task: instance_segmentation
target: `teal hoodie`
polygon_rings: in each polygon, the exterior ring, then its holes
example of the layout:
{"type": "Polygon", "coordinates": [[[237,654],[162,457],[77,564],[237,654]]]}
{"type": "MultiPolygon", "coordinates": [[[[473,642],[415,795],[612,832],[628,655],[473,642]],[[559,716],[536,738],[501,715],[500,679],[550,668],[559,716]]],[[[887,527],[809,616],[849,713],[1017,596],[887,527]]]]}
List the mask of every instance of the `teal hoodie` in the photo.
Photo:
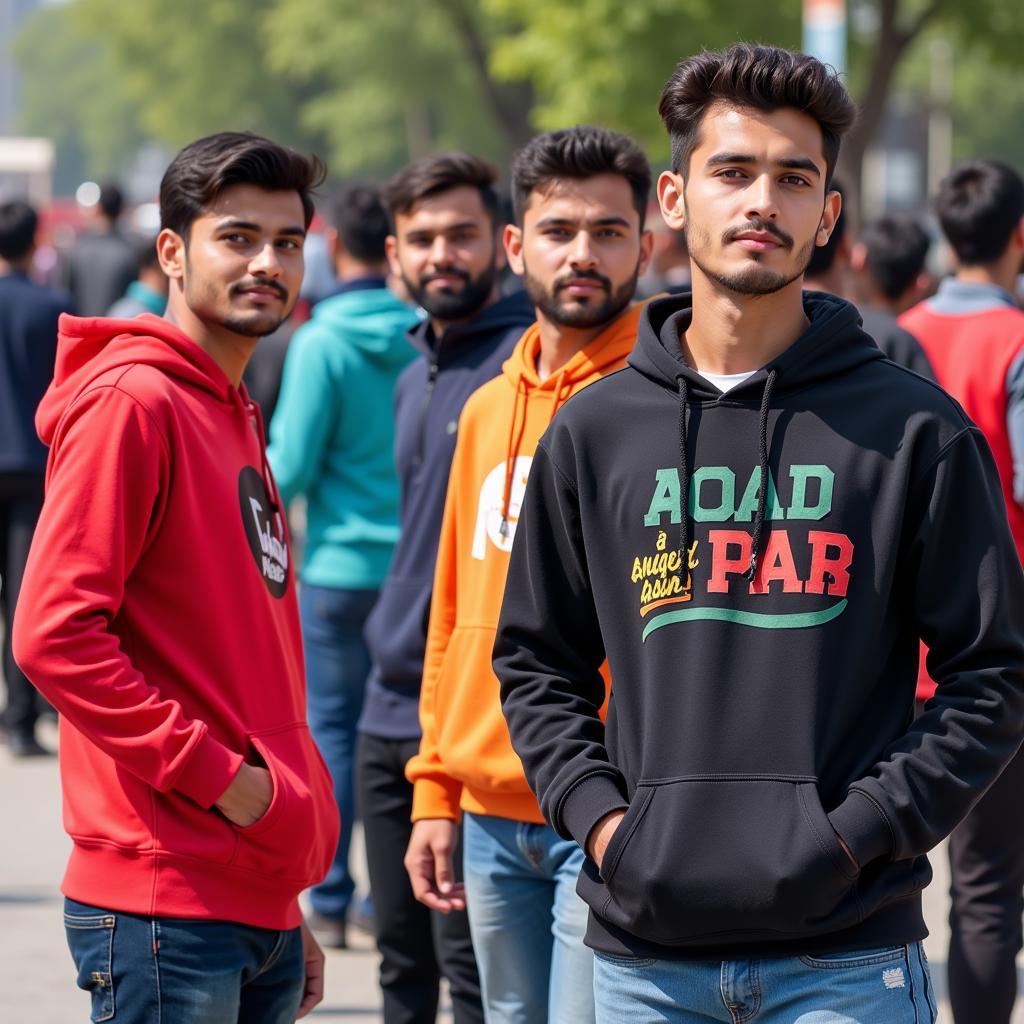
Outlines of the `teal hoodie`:
{"type": "Polygon", "coordinates": [[[385,288],[349,290],[317,304],[313,318],[297,330],[286,356],[280,396],[270,428],[269,460],[285,505],[300,493],[307,497],[307,539],[300,579],[311,585],[368,590],[383,583],[398,534],[399,487],[393,460],[394,426],[392,394],[398,374],[417,354],[404,335],[417,321],[417,315],[385,288]]]}

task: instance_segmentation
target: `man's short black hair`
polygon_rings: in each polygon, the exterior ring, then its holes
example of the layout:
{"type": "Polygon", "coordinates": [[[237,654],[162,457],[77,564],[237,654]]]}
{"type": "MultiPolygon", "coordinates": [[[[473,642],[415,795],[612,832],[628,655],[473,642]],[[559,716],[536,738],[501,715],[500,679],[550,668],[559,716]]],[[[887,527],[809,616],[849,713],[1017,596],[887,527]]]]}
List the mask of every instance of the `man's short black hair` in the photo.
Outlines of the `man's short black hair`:
{"type": "Polygon", "coordinates": [[[38,223],[38,216],[34,208],[24,200],[16,199],[0,203],[0,258],[9,262],[14,262],[22,259],[29,254],[34,244],[38,223]]]}
{"type": "Polygon", "coordinates": [[[649,162],[638,144],[626,135],[606,129],[587,125],[578,125],[571,128],[552,131],[536,136],[514,156],[511,169],[513,203],[516,219],[520,224],[533,192],[544,189],[560,179],[585,179],[604,174],[620,175],[628,181],[642,229],[645,218],[652,177],[649,162]]]}
{"type": "Polygon", "coordinates": [[[691,154],[699,143],[699,131],[705,111],[716,102],[770,112],[784,108],[794,108],[813,118],[821,127],[826,168],[826,188],[830,182],[838,159],[841,138],[855,121],[856,108],[835,70],[810,56],[777,47],[738,43],[723,51],[705,51],[681,62],[665,86],[660,99],[659,112],[670,138],[673,170],[687,178],[691,154]]]}
{"type": "Polygon", "coordinates": [[[199,139],[180,151],[165,172],[160,187],[161,227],[174,231],[186,240],[192,223],[208,208],[225,189],[237,185],[252,185],[268,191],[296,191],[301,199],[307,229],[314,215],[312,193],[326,179],[326,167],[317,155],[304,155],[252,133],[223,132],[199,139]]]}
{"type": "Polygon", "coordinates": [[[117,221],[123,211],[125,203],[123,192],[117,184],[112,182],[105,182],[100,185],[98,204],[100,210],[106,219],[112,223],[117,221]]]}
{"type": "Polygon", "coordinates": [[[381,263],[385,258],[385,242],[390,231],[389,218],[377,189],[367,184],[351,184],[340,191],[335,198],[333,209],[333,223],[344,249],[355,259],[365,263],[381,263]]]}
{"type": "MultiPolygon", "coordinates": [[[[841,205],[839,215],[836,220],[828,241],[824,246],[814,245],[805,275],[811,278],[819,277],[829,271],[834,263],[845,234],[846,226],[845,210],[841,205]]],[[[831,190],[839,193],[841,198],[843,193],[842,187],[839,183],[834,181],[831,186],[831,190]]]]}
{"type": "Polygon", "coordinates": [[[885,215],[867,224],[861,232],[859,241],[865,250],[865,269],[886,298],[895,301],[912,286],[924,269],[931,240],[924,227],[915,219],[906,215],[885,215]]]}
{"type": "Polygon", "coordinates": [[[936,211],[944,234],[962,265],[973,266],[991,263],[999,258],[1006,250],[1013,232],[1024,215],[1024,183],[1019,173],[1005,163],[989,160],[972,160],[957,165],[941,183],[936,201],[936,211]]]}
{"type": "Polygon", "coordinates": [[[382,197],[387,208],[393,225],[397,215],[407,213],[421,200],[461,187],[477,188],[484,207],[497,229],[498,224],[499,199],[495,186],[498,176],[496,167],[480,158],[464,152],[448,152],[428,156],[415,161],[396,174],[382,189],[382,197]]]}

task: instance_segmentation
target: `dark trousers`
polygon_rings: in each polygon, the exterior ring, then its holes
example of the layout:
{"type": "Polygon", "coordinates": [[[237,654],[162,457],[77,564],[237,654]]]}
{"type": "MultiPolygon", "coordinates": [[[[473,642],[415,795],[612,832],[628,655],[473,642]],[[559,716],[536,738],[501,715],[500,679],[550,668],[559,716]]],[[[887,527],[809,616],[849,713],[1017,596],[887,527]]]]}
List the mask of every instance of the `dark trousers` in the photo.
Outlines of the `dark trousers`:
{"type": "MultiPolygon", "coordinates": [[[[392,740],[360,734],[357,745],[357,788],[360,813],[364,826],[370,887],[373,899],[377,945],[381,956],[380,981],[383,997],[384,1024],[433,1024],[437,1012],[440,976],[448,979],[455,1024],[481,1024],[484,1020],[476,965],[465,911],[446,915],[433,912],[415,900],[403,863],[411,831],[412,787],[403,774],[407,762],[419,749],[419,740],[392,740]]],[[[461,842],[455,857],[457,877],[461,880],[461,842]]]]}
{"type": "Polygon", "coordinates": [[[948,980],[951,1005],[956,1024],[1008,1024],[1017,992],[1016,956],[1022,947],[1022,915],[1024,911],[1024,815],[1021,802],[1024,791],[1024,753],[1020,752],[952,835],[949,844],[951,876],[951,940],[948,961],[948,980]]]}
{"type": "Polygon", "coordinates": [[[15,663],[12,652],[12,623],[33,533],[43,502],[43,475],[35,473],[0,473],[0,575],[3,581],[0,590],[0,614],[4,631],[2,668],[7,690],[7,702],[3,717],[4,725],[10,733],[28,737],[34,734],[39,708],[43,704],[34,688],[15,663]]]}

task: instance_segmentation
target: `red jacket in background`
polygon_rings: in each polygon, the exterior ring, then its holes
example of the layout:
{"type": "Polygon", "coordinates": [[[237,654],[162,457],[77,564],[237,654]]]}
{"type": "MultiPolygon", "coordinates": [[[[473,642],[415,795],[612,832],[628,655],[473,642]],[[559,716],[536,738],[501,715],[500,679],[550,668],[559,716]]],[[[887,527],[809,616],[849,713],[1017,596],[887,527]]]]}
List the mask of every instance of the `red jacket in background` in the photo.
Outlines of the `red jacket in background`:
{"type": "Polygon", "coordinates": [[[220,919],[280,930],[299,924],[298,892],[324,877],[336,846],[338,824],[329,775],[306,727],[303,658],[289,543],[266,460],[261,423],[244,390],[235,389],[211,357],[166,320],[146,316],[132,320],[62,318],[55,378],[36,415],[40,436],[50,447],[45,505],[34,537],[14,627],[15,656],[26,674],[59,711],[65,826],[74,844],[62,891],[71,899],[144,915],[220,919]],[[249,828],[236,828],[213,807],[245,760],[270,767],[274,797],[265,815],[249,828]]]}

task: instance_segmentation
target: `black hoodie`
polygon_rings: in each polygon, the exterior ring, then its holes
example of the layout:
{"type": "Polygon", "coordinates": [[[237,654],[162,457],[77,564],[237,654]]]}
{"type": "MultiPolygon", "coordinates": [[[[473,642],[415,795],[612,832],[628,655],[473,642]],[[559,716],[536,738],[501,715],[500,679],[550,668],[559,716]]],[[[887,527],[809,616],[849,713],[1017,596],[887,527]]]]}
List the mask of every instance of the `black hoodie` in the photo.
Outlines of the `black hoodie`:
{"type": "Polygon", "coordinates": [[[785,353],[725,395],[683,363],[677,337],[690,321],[689,295],[649,305],[627,368],[592,385],[567,403],[545,435],[534,460],[512,556],[494,657],[512,740],[550,824],[583,847],[594,824],[612,810],[628,808],[599,868],[587,858],[578,889],[592,910],[587,942],[612,954],[723,959],[849,950],[915,941],[926,935],[919,894],[932,875],[924,855],[953,829],[1017,750],[1024,726],[1024,578],[1011,540],[993,459],[980,433],[941,388],[886,360],[860,327],[855,308],[828,295],[805,295],[810,326],[785,353]],[[940,686],[923,715],[913,721],[919,637],[930,647],[929,670],[940,686]],[[605,729],[597,713],[605,693],[598,667],[607,655],[613,688],[605,729]],[[689,516],[680,516],[680,494],[689,493],[689,516]],[[766,465],[770,484],[758,494],[766,465]]]}

